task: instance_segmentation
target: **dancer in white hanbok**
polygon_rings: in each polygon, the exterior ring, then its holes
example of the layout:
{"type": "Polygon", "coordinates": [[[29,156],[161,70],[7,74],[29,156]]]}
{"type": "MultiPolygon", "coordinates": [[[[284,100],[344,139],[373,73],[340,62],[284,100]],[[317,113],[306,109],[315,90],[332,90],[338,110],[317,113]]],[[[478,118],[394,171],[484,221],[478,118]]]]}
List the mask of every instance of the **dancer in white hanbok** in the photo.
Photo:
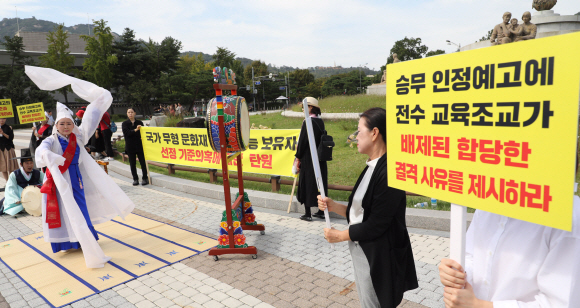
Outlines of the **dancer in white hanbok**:
{"type": "Polygon", "coordinates": [[[82,147],[96,129],[103,114],[111,106],[112,98],[110,92],[91,83],[74,78],[51,69],[27,66],[25,72],[41,90],[52,91],[70,85],[75,93],[84,100],[91,102],[84,114],[80,128],[74,124],[72,111],[61,103],[57,103],[57,117],[52,135],[44,140],[36,150],[36,163],[38,167],[48,167],[42,188],[43,204],[42,208],[44,240],[51,243],[53,252],[82,248],[87,268],[100,268],[112,258],[105,255],[97,242],[98,234],[95,230],[94,225],[106,222],[117,216],[124,218],[134,209],[134,204],[119,187],[98,165],[82,147]]]}

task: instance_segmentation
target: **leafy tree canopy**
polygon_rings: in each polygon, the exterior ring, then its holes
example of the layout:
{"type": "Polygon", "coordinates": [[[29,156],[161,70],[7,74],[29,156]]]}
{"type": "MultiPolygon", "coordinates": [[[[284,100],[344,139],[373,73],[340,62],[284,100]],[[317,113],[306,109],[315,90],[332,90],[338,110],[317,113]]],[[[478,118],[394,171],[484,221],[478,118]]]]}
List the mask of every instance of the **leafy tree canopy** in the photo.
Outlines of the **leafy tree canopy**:
{"type": "Polygon", "coordinates": [[[390,51],[391,55],[387,58],[387,64],[393,63],[393,55],[395,52],[398,56],[398,60],[405,61],[422,58],[428,52],[428,47],[421,44],[422,42],[421,38],[409,38],[405,37],[403,40],[396,41],[394,45],[390,51]]]}
{"type": "MultiPolygon", "coordinates": [[[[53,69],[66,74],[70,74],[75,70],[73,69],[75,59],[68,50],[69,44],[67,40],[69,36],[67,32],[64,29],[64,24],[58,24],[53,30],[48,33],[47,37],[48,45],[48,49],[46,54],[39,57],[40,63],[41,66],[53,69]]],[[[68,103],[68,97],[67,93],[71,91],[70,86],[66,86],[58,90],[65,97],[65,103],[68,103]]]]}
{"type": "Polygon", "coordinates": [[[110,89],[113,84],[113,77],[114,79],[112,68],[117,62],[117,57],[113,53],[113,36],[110,27],[107,26],[107,22],[102,19],[95,22],[94,35],[90,36],[86,35],[81,35],[81,38],[84,39],[87,44],[85,48],[87,52],[88,56],[83,63],[83,69],[85,73],[85,77],[90,81],[106,89],[110,89]]]}

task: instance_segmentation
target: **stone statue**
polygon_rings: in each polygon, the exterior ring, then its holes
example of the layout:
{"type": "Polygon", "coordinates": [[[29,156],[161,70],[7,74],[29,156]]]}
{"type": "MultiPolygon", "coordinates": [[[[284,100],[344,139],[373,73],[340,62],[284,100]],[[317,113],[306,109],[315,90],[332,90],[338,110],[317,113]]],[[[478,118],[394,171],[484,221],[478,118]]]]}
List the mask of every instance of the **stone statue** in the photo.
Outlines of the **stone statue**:
{"type": "Polygon", "coordinates": [[[538,11],[549,10],[550,10],[556,5],[557,1],[558,0],[534,0],[532,6],[532,7],[538,11]]]}
{"type": "Polygon", "coordinates": [[[398,55],[395,53],[393,53],[393,63],[395,63],[402,62],[398,59],[398,55]]]}
{"type": "Polygon", "coordinates": [[[508,29],[512,35],[512,37],[513,41],[517,41],[519,40],[521,36],[522,26],[518,24],[518,22],[517,18],[512,18],[510,23],[507,27],[508,29]]]}
{"type": "Polygon", "coordinates": [[[519,25],[519,27],[516,34],[515,35],[515,40],[513,41],[519,41],[524,40],[535,39],[537,31],[537,26],[529,21],[531,21],[531,13],[528,11],[522,15],[522,18],[523,24],[519,25]]]}
{"type": "MultiPolygon", "coordinates": [[[[393,59],[393,63],[395,63],[402,62],[398,59],[398,55],[395,53],[392,54],[393,59]]],[[[386,83],[386,67],[384,71],[381,79],[381,84],[386,83]]]]}
{"type": "Polygon", "coordinates": [[[511,43],[513,35],[508,28],[509,23],[511,18],[511,13],[506,11],[503,15],[503,22],[495,26],[492,32],[491,39],[491,45],[498,45],[502,44],[511,43]]]}
{"type": "Polygon", "coordinates": [[[381,82],[379,83],[383,84],[386,83],[386,71],[387,71],[385,67],[385,71],[384,69],[383,74],[381,78],[381,82]]]}

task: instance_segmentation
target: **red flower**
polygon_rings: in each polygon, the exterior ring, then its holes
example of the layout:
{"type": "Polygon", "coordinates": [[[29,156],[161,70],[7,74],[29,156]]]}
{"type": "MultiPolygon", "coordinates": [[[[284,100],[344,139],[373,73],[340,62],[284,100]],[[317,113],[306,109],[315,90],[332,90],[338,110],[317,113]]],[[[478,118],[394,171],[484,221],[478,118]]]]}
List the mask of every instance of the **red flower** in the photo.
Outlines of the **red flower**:
{"type": "Polygon", "coordinates": [[[236,245],[244,245],[246,240],[246,237],[242,234],[236,234],[238,235],[234,235],[235,246],[236,245]]]}
{"type": "Polygon", "coordinates": [[[251,223],[255,222],[255,215],[253,214],[246,214],[245,217],[246,223],[251,223]]]}
{"type": "Polygon", "coordinates": [[[220,235],[218,239],[218,241],[220,244],[220,245],[224,246],[229,245],[229,240],[228,235],[220,235]]]}

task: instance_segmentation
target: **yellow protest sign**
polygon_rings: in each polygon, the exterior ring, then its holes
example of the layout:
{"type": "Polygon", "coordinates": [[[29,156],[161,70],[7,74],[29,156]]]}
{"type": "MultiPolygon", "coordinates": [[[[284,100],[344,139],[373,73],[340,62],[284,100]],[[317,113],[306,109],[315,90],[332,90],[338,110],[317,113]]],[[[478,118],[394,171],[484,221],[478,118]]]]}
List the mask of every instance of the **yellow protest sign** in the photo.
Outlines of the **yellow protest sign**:
{"type": "Polygon", "coordinates": [[[14,117],[11,99],[0,99],[0,118],[9,118],[14,117]]]}
{"type": "Polygon", "coordinates": [[[44,112],[43,103],[39,102],[40,103],[36,103],[24,105],[17,106],[17,110],[19,118],[21,124],[36,122],[45,120],[45,116],[44,112]]]}
{"type": "Polygon", "coordinates": [[[580,32],[404,62],[389,65],[387,83],[387,148],[389,185],[404,190],[534,223],[570,231],[572,223],[573,195],[578,124],[580,73],[580,32]]]}
{"type": "MultiPolygon", "coordinates": [[[[215,169],[222,169],[220,153],[213,151],[210,146],[206,129],[196,128],[146,127],[141,127],[140,132],[146,160],[172,164],[215,169]]],[[[300,130],[251,130],[248,150],[241,153],[244,172],[286,176],[293,176],[291,171],[300,130]]],[[[233,160],[229,165],[229,171],[237,171],[237,161],[233,160]]]]}

